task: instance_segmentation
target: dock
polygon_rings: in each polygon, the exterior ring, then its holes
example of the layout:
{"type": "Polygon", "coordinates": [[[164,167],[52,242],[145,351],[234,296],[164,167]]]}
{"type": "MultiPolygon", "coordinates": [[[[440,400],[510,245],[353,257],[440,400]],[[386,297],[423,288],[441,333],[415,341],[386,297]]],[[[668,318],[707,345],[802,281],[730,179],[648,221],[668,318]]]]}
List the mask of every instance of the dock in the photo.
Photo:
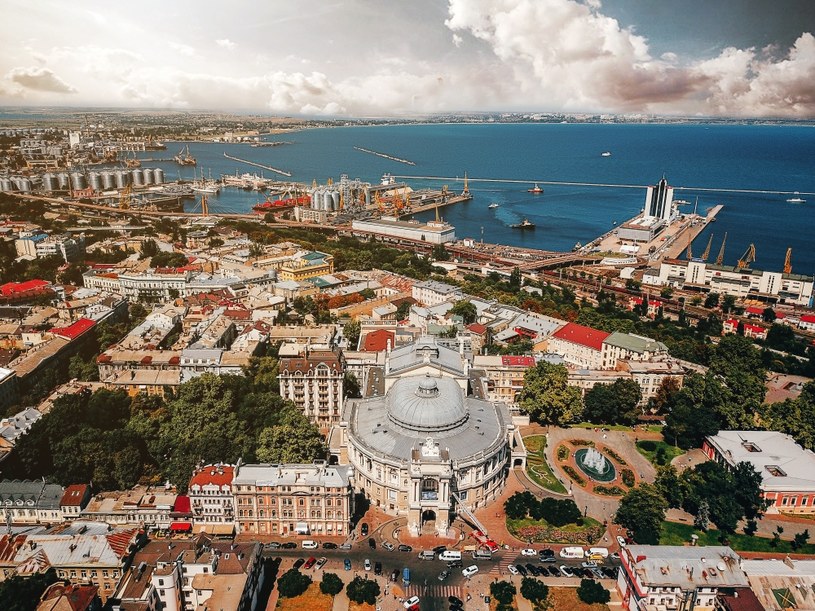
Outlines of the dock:
{"type": "Polygon", "coordinates": [[[687,227],[682,231],[676,234],[665,247],[664,254],[661,258],[678,258],[687,248],[689,238],[692,243],[707,226],[711,222],[712,222],[723,207],[720,203],[709,210],[701,223],[687,227]]]}
{"type": "Polygon", "coordinates": [[[292,173],[269,166],[243,159],[232,156],[224,152],[224,157],[228,159],[236,161],[252,166],[267,170],[287,177],[291,177],[292,173]]]}
{"type": "Polygon", "coordinates": [[[371,150],[362,147],[354,146],[353,148],[358,151],[381,157],[389,160],[394,161],[408,165],[415,166],[416,164],[412,161],[401,158],[384,153],[371,150]]]}

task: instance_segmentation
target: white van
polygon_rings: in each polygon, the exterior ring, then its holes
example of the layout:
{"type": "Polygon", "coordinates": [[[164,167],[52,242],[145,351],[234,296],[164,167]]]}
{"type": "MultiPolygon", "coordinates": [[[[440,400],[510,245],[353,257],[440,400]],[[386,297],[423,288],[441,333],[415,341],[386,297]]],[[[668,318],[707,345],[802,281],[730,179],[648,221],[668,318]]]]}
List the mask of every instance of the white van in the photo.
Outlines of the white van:
{"type": "Polygon", "coordinates": [[[605,559],[608,557],[609,553],[608,549],[604,547],[592,547],[588,549],[588,553],[589,557],[593,560],[600,559],[605,559]]]}
{"type": "Polygon", "coordinates": [[[317,549],[318,545],[316,541],[310,540],[304,540],[302,543],[302,548],[305,549],[317,549]]]}
{"type": "Polygon", "coordinates": [[[492,560],[492,552],[488,549],[482,549],[480,550],[476,550],[472,552],[472,558],[475,560],[492,560]]]}
{"type": "Polygon", "coordinates": [[[585,553],[583,547],[573,546],[565,547],[561,550],[559,554],[561,558],[574,559],[582,559],[585,557],[585,553]]]}
{"type": "Polygon", "coordinates": [[[438,554],[438,559],[444,561],[461,561],[462,557],[462,553],[459,551],[450,550],[446,550],[438,554]]]}

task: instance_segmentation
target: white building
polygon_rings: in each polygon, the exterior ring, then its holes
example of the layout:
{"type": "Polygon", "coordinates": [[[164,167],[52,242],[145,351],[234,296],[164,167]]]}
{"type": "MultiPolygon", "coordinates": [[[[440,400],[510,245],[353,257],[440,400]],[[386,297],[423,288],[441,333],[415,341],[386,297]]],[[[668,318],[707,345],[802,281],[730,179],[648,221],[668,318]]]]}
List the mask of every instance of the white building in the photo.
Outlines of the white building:
{"type": "Polygon", "coordinates": [[[666,357],[668,353],[667,346],[661,342],[633,334],[614,332],[603,340],[601,354],[601,369],[615,369],[620,360],[649,361],[659,357],[666,357]]]}
{"type": "Polygon", "coordinates": [[[376,220],[352,220],[352,230],[366,232],[397,239],[401,238],[433,244],[444,244],[456,241],[455,227],[443,222],[436,222],[420,223],[413,221],[400,221],[393,217],[384,217],[376,220]]]}
{"type": "Polygon", "coordinates": [[[411,295],[414,299],[423,305],[429,307],[435,306],[448,301],[456,301],[462,299],[462,292],[460,288],[452,285],[436,281],[427,281],[417,282],[412,285],[411,295]]]}
{"type": "Polygon", "coordinates": [[[568,365],[590,369],[601,369],[603,360],[603,343],[611,334],[573,323],[569,323],[553,333],[548,343],[549,351],[562,356],[568,365]]]}
{"type": "Polygon", "coordinates": [[[668,185],[667,181],[664,177],[654,186],[648,186],[644,206],[644,215],[648,217],[653,217],[665,222],[669,222],[673,216],[673,195],[674,189],[668,185]]]}

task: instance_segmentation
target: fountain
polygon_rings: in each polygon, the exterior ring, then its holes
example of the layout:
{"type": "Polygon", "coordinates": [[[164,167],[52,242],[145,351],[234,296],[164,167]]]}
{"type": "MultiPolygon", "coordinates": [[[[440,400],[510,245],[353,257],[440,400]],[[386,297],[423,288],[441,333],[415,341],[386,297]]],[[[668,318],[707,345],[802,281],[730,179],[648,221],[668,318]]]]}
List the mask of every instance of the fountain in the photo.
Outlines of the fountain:
{"type": "Polygon", "coordinates": [[[579,468],[592,479],[599,482],[608,482],[613,481],[616,477],[616,471],[613,465],[600,451],[593,447],[579,449],[575,453],[575,460],[579,468]]]}

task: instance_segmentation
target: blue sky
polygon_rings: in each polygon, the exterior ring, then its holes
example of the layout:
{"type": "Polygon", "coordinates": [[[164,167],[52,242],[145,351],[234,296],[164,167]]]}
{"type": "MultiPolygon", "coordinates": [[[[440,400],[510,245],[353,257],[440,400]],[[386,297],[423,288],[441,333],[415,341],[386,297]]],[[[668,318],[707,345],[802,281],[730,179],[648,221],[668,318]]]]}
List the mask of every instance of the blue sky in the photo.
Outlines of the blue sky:
{"type": "Polygon", "coordinates": [[[238,0],[226,4],[212,0],[124,3],[89,0],[3,0],[0,4],[0,105],[85,105],[153,108],[255,110],[276,114],[375,116],[412,116],[441,112],[472,111],[585,112],[815,118],[815,3],[811,0],[468,0],[273,0],[261,3],[238,0]]]}

